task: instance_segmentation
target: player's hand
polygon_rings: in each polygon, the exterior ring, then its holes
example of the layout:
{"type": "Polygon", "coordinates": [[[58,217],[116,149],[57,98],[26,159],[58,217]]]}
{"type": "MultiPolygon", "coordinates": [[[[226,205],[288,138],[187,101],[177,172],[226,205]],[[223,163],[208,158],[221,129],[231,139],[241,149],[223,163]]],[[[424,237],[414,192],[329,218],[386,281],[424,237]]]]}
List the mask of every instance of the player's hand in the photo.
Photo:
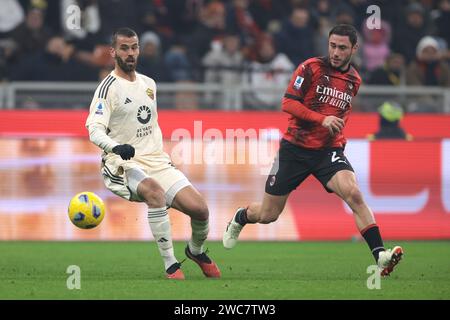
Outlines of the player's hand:
{"type": "Polygon", "coordinates": [[[113,148],[112,151],[116,154],[120,155],[123,160],[128,160],[135,156],[135,151],[134,147],[128,144],[121,144],[123,145],[118,145],[113,148]]]}
{"type": "Polygon", "coordinates": [[[343,128],[345,123],[343,119],[333,116],[326,116],[321,125],[329,130],[331,135],[333,135],[342,131],[343,128]]]}

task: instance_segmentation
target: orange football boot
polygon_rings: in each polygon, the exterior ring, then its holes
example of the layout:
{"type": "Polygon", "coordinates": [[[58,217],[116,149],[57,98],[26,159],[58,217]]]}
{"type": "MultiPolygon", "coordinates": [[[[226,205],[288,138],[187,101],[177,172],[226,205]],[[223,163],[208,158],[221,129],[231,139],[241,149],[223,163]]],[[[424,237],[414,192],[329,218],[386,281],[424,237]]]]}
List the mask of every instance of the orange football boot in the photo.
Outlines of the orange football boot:
{"type": "Polygon", "coordinates": [[[221,277],[221,273],[218,267],[215,262],[210,259],[207,255],[207,251],[197,255],[192,254],[189,248],[189,246],[186,246],[185,253],[187,257],[197,263],[198,265],[201,269],[204,275],[209,278],[219,278],[221,277]]]}
{"type": "Polygon", "coordinates": [[[181,280],[185,280],[185,277],[183,272],[181,269],[181,263],[177,263],[179,262],[172,264],[166,271],[166,278],[169,279],[181,280]]]}

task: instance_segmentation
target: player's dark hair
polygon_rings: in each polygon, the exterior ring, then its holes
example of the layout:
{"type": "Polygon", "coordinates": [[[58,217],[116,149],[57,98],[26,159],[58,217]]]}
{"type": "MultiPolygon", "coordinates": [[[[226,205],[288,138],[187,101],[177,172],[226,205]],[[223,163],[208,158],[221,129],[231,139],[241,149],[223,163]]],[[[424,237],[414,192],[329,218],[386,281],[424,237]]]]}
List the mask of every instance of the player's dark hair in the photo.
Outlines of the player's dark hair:
{"type": "Polygon", "coordinates": [[[342,36],[348,36],[350,41],[353,47],[357,42],[357,32],[354,26],[347,24],[339,24],[332,28],[330,32],[329,33],[329,37],[334,34],[342,36]]]}
{"type": "Polygon", "coordinates": [[[114,47],[115,47],[118,35],[119,36],[123,36],[129,38],[133,37],[137,37],[137,33],[133,30],[127,27],[122,27],[124,28],[120,28],[113,33],[111,40],[111,46],[114,47]]]}

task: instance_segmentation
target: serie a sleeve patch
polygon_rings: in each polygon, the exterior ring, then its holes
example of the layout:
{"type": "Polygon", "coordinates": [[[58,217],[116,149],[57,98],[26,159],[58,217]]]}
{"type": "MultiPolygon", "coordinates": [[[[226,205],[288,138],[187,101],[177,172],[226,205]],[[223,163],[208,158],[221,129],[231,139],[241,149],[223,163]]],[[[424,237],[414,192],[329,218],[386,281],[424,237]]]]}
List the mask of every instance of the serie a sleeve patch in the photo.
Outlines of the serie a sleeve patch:
{"type": "Polygon", "coordinates": [[[299,90],[304,80],[304,78],[300,76],[297,76],[294,82],[293,87],[294,89],[299,90]]]}

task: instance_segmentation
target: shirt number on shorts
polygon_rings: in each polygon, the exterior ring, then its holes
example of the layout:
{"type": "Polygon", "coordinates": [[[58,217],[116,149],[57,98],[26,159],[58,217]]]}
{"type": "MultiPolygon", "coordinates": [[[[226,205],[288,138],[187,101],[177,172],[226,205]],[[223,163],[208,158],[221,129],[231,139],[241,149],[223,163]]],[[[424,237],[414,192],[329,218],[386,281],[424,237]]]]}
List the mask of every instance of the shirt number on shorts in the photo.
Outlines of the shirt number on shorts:
{"type": "Polygon", "coordinates": [[[333,151],[332,153],[331,162],[333,163],[337,161],[338,162],[346,163],[345,159],[344,161],[340,156],[338,156],[336,151],[333,151]]]}

